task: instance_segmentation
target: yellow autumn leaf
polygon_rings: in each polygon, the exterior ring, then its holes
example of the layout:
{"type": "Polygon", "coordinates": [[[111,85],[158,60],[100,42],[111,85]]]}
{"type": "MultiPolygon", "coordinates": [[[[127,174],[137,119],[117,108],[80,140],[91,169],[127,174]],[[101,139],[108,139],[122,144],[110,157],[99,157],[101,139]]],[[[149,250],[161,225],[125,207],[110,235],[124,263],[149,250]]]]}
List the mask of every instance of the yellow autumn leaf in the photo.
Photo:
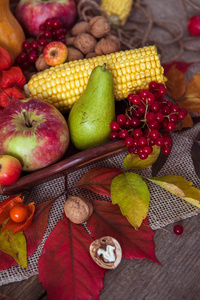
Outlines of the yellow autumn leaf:
{"type": "Polygon", "coordinates": [[[111,187],[111,199],[113,204],[118,204],[120,208],[122,215],[124,215],[132,226],[137,229],[141,226],[142,222],[146,217],[148,212],[150,198],[150,194],[147,186],[145,182],[140,175],[133,173],[124,172],[125,173],[118,175],[112,180],[111,187]]]}
{"type": "Polygon", "coordinates": [[[27,254],[26,239],[23,232],[16,233],[12,235],[12,231],[6,230],[5,231],[0,233],[0,250],[3,252],[8,254],[12,256],[18,264],[25,268],[27,268],[27,254]]]}
{"type": "Polygon", "coordinates": [[[156,177],[146,178],[149,180],[162,187],[173,194],[196,206],[200,208],[200,190],[199,190],[191,185],[194,183],[188,181],[181,176],[177,175],[168,175],[160,177],[156,177]]]}
{"type": "Polygon", "coordinates": [[[182,97],[186,89],[185,77],[183,72],[182,72],[176,68],[176,65],[173,65],[170,69],[166,75],[167,80],[166,83],[167,91],[168,95],[176,101],[177,100],[182,97]]]}
{"type": "Polygon", "coordinates": [[[124,158],[123,165],[125,169],[141,170],[147,168],[149,168],[157,159],[160,153],[160,147],[156,146],[153,146],[153,150],[151,154],[147,157],[148,158],[143,160],[137,155],[139,154],[129,154],[124,158]]]}

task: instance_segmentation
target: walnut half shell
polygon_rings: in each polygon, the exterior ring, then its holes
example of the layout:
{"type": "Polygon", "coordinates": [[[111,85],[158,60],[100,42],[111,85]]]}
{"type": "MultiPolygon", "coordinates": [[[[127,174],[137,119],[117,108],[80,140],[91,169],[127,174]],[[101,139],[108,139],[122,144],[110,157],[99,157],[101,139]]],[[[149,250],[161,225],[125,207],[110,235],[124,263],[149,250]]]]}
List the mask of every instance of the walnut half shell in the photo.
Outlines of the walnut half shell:
{"type": "Polygon", "coordinates": [[[122,250],[120,245],[117,240],[112,237],[108,236],[104,236],[104,237],[98,239],[91,243],[89,250],[91,256],[94,261],[101,267],[107,269],[114,269],[118,266],[121,261],[122,257],[122,250]]]}

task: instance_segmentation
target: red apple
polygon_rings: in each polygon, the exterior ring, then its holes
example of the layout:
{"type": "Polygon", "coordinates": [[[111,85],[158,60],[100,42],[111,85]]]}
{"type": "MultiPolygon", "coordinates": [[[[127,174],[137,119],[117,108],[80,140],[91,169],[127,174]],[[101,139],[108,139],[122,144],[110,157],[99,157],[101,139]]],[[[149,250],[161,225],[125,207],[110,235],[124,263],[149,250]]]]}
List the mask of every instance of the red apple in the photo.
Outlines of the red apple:
{"type": "Polygon", "coordinates": [[[43,52],[43,56],[45,60],[46,63],[51,66],[55,66],[63,63],[66,61],[68,54],[68,49],[66,45],[61,42],[57,41],[54,41],[49,43],[44,47],[43,52]]]}
{"type": "Polygon", "coordinates": [[[14,157],[9,155],[0,155],[0,184],[3,185],[8,185],[12,184],[18,180],[21,174],[22,167],[20,161],[14,157]]]}
{"type": "Polygon", "coordinates": [[[76,5],[74,0],[60,0],[56,1],[48,0],[37,0],[39,1],[31,0],[20,0],[17,6],[15,13],[16,17],[22,26],[25,32],[31,36],[36,36],[40,33],[39,26],[44,23],[46,19],[55,17],[59,18],[65,28],[70,28],[75,23],[76,17],[76,5]]]}
{"type": "Polygon", "coordinates": [[[69,132],[67,123],[63,115],[52,105],[41,100],[30,98],[13,102],[3,110],[3,111],[0,115],[0,155],[4,155],[6,154],[11,155],[19,159],[22,165],[22,170],[27,171],[32,171],[43,168],[59,160],[65,153],[69,144],[69,132]]]}

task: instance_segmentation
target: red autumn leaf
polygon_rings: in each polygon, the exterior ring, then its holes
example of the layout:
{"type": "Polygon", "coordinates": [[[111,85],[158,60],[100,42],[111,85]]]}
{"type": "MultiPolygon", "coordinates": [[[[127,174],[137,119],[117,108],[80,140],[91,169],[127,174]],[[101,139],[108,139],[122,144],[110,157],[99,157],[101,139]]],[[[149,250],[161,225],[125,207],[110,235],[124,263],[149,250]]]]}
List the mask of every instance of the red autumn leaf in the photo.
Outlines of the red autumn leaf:
{"type": "Polygon", "coordinates": [[[15,87],[8,88],[4,90],[0,91],[0,105],[3,109],[4,108],[11,104],[11,103],[21,99],[24,99],[25,97],[23,93],[17,88],[19,87],[13,86],[15,87]]]}
{"type": "Polygon", "coordinates": [[[3,90],[16,86],[20,89],[24,89],[23,88],[26,83],[26,79],[22,71],[19,67],[13,66],[15,67],[12,67],[8,70],[2,70],[2,72],[0,74],[0,88],[3,90]]]}
{"type": "Polygon", "coordinates": [[[164,70],[164,74],[165,74],[169,71],[172,66],[176,66],[177,69],[182,72],[185,73],[190,65],[194,64],[193,63],[189,63],[180,61],[176,61],[172,62],[168,64],[163,65],[164,70]]]}
{"type": "Polygon", "coordinates": [[[18,265],[14,258],[12,256],[5,253],[0,250],[0,271],[7,269],[13,266],[17,266],[18,265]]]}
{"type": "Polygon", "coordinates": [[[43,252],[39,260],[39,280],[43,285],[47,292],[49,299],[54,300],[64,300],[68,299],[72,300],[85,299],[99,299],[100,290],[103,288],[103,280],[106,270],[99,267],[91,258],[89,252],[89,247],[93,239],[81,225],[74,224],[64,217],[64,220],[60,220],[55,228],[52,232],[44,245],[43,252]]]}
{"type": "Polygon", "coordinates": [[[153,241],[153,237],[154,233],[149,225],[147,217],[139,228],[139,230],[135,230],[127,220],[121,213],[118,205],[114,205],[107,201],[103,201],[91,200],[93,205],[94,211],[92,215],[88,221],[88,228],[95,239],[97,239],[103,236],[108,235],[113,237],[120,243],[122,250],[122,256],[130,259],[135,258],[143,259],[144,258],[149,259],[155,262],[160,263],[155,256],[155,246],[153,241]]]}
{"type": "Polygon", "coordinates": [[[27,242],[27,252],[28,256],[32,256],[36,248],[38,247],[42,240],[45,231],[47,226],[49,211],[51,207],[58,197],[57,198],[45,202],[40,204],[36,204],[35,211],[31,226],[25,231],[24,232],[27,242]]]}
{"type": "Polygon", "coordinates": [[[7,50],[6,50],[2,47],[0,47],[0,70],[2,70],[9,69],[12,65],[12,60],[10,55],[7,50]]]}
{"type": "Polygon", "coordinates": [[[115,168],[103,167],[99,166],[101,167],[95,167],[90,170],[85,174],[82,177],[74,186],[74,187],[85,188],[90,190],[96,193],[110,197],[110,186],[112,181],[114,177],[120,174],[122,174],[122,172],[119,168],[115,168]]]}
{"type": "Polygon", "coordinates": [[[11,219],[8,220],[8,221],[2,229],[2,233],[3,232],[6,230],[12,230],[13,232],[12,234],[19,232],[24,231],[31,225],[35,210],[35,206],[34,203],[30,203],[26,205],[26,206],[28,210],[28,217],[24,222],[18,223],[15,222],[11,219]]]}

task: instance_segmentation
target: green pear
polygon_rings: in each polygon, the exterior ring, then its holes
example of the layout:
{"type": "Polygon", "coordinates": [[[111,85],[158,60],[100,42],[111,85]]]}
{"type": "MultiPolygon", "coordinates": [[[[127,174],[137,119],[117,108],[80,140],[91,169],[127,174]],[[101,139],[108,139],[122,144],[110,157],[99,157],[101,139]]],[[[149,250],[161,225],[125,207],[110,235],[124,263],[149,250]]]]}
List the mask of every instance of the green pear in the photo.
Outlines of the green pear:
{"type": "Polygon", "coordinates": [[[78,150],[83,150],[99,145],[108,141],[110,134],[110,124],[115,118],[115,110],[114,87],[113,78],[111,73],[107,70],[105,64],[102,66],[98,66],[94,68],[89,78],[89,80],[85,90],[80,97],[74,104],[69,114],[68,122],[70,133],[70,137],[72,142],[78,150]]]}

